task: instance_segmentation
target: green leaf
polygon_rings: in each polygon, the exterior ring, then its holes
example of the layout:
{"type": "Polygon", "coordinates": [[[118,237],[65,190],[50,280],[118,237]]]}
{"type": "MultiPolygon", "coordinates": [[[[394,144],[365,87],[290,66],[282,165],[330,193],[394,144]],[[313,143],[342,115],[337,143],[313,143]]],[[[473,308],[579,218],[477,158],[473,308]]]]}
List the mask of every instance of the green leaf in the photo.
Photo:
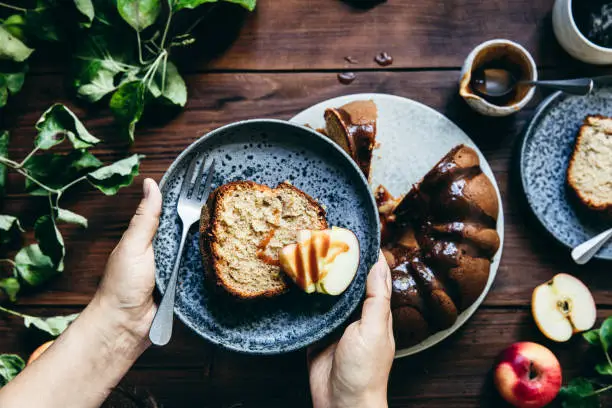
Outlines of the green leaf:
{"type": "Polygon", "coordinates": [[[231,3],[233,3],[238,4],[250,11],[254,10],[256,6],[256,0],[224,0],[231,3]]]}
{"type": "Polygon", "coordinates": [[[63,239],[59,230],[56,225],[52,215],[43,215],[36,221],[34,226],[35,234],[39,247],[44,255],[48,256],[52,261],[55,268],[59,271],[63,271],[63,261],[65,254],[65,248],[63,239]]]}
{"type": "Polygon", "coordinates": [[[219,0],[174,0],[172,6],[173,11],[178,11],[185,8],[188,9],[192,9],[197,7],[205,3],[214,3],[218,1],[219,0]]]}
{"type": "Polygon", "coordinates": [[[600,334],[598,329],[594,329],[596,330],[591,330],[582,334],[583,337],[589,344],[597,346],[601,346],[600,334]]]}
{"type": "Polygon", "coordinates": [[[151,82],[150,91],[155,98],[162,97],[162,101],[168,104],[184,107],[187,100],[187,89],[184,81],[173,62],[168,61],[166,65],[165,74],[165,79],[162,65],[157,70],[154,81],[151,82]]]}
{"type": "Polygon", "coordinates": [[[58,272],[54,266],[52,261],[49,257],[42,253],[38,244],[33,244],[21,249],[14,258],[15,265],[14,270],[14,274],[31,286],[37,286],[46,282],[58,272]]]}
{"type": "Polygon", "coordinates": [[[81,26],[86,27],[90,27],[92,23],[95,16],[95,12],[94,7],[92,0],[74,0],[74,3],[78,11],[86,18],[85,22],[81,23],[81,26]]]}
{"type": "Polygon", "coordinates": [[[139,32],[152,25],[157,19],[161,11],[161,0],[117,0],[117,9],[122,18],[133,28],[138,32],[139,32]]]}
{"type": "Polygon", "coordinates": [[[82,227],[87,228],[88,226],[88,222],[86,218],[69,210],[63,209],[60,208],[58,212],[57,220],[61,222],[76,224],[82,227]]]}
{"type": "Polygon", "coordinates": [[[77,89],[77,96],[91,103],[98,101],[108,94],[112,92],[117,88],[113,81],[117,73],[105,68],[102,61],[98,60],[93,60],[83,64],[83,70],[80,75],[74,82],[74,84],[77,89]]]}
{"type": "Polygon", "coordinates": [[[594,393],[595,391],[592,383],[584,378],[574,378],[567,386],[562,387],[559,393],[559,398],[563,401],[561,405],[565,408],[600,408],[598,396],[594,393]]]}
{"type": "Polygon", "coordinates": [[[60,143],[66,135],[75,149],[85,149],[97,144],[100,140],[90,134],[74,113],[62,104],[55,104],[47,110],[43,114],[36,124],[36,128],[38,131],[38,135],[35,141],[35,145],[40,148],[46,150],[60,143]]]}
{"type": "MultiPolygon", "coordinates": [[[[86,150],[74,150],[67,154],[60,154],[50,153],[32,156],[25,164],[24,167],[28,173],[44,184],[51,188],[58,189],[78,178],[104,165],[92,154],[86,150]]],[[[49,193],[40,187],[29,179],[25,178],[25,189],[29,194],[39,196],[45,196],[49,193]]]]}
{"type": "Polygon", "coordinates": [[[145,91],[144,84],[140,81],[131,81],[121,85],[111,98],[110,103],[110,107],[115,117],[122,125],[127,127],[127,133],[130,141],[134,142],[134,137],[135,125],[140,119],[144,110],[145,98],[145,91]]]}
{"type": "Polygon", "coordinates": [[[88,177],[89,182],[105,194],[108,195],[113,195],[117,193],[120,188],[130,185],[135,177],[139,174],[139,170],[140,160],[145,156],[136,154],[99,169],[89,174],[88,177]]]}
{"type": "Polygon", "coordinates": [[[0,291],[4,292],[11,302],[15,302],[17,299],[17,295],[20,289],[20,285],[18,280],[12,276],[8,278],[0,279],[0,291]]]}
{"type": "Polygon", "coordinates": [[[52,336],[56,337],[63,333],[68,327],[80,314],[70,314],[72,315],[60,316],[56,316],[47,318],[43,318],[25,315],[24,318],[24,323],[27,328],[33,326],[51,335],[52,336]]]}
{"type": "Polygon", "coordinates": [[[25,22],[24,31],[26,35],[35,37],[43,41],[58,42],[66,38],[65,27],[57,19],[53,7],[43,5],[35,9],[31,9],[25,12],[24,17],[25,22]]]}
{"type": "Polygon", "coordinates": [[[26,41],[26,37],[24,31],[25,31],[26,23],[24,16],[21,14],[14,14],[5,19],[2,25],[8,32],[21,41],[24,42],[26,41]]]}
{"type": "Polygon", "coordinates": [[[21,226],[19,221],[16,217],[8,215],[0,215],[0,244],[7,244],[20,235],[20,232],[25,232],[21,226]]]}
{"type": "MultiPolygon", "coordinates": [[[[211,3],[219,1],[217,0],[173,0],[172,7],[173,11],[178,11],[185,8],[188,9],[192,9],[206,3],[211,3]]],[[[254,11],[256,4],[256,0],[224,0],[224,1],[241,5],[245,8],[250,11],[254,11]]]]}
{"type": "Polygon", "coordinates": [[[25,362],[19,356],[12,354],[2,354],[0,357],[0,387],[4,386],[10,381],[18,375],[25,367],[25,362]]]}
{"type": "Polygon", "coordinates": [[[606,362],[604,363],[600,363],[595,366],[595,370],[601,375],[607,376],[611,376],[612,374],[612,365],[609,364],[611,363],[606,362]]]}
{"type": "Polygon", "coordinates": [[[9,95],[13,95],[20,91],[24,83],[26,73],[28,69],[28,65],[25,63],[17,63],[5,61],[0,61],[0,108],[5,105],[9,95]]]}
{"type": "Polygon", "coordinates": [[[6,60],[18,62],[23,62],[29,57],[34,50],[28,47],[19,39],[12,34],[4,27],[0,25],[0,60],[6,60]]]}
{"type": "Polygon", "coordinates": [[[608,353],[612,346],[612,316],[606,319],[602,324],[599,331],[601,343],[605,353],[608,353]]]}
{"type": "Polygon", "coordinates": [[[4,78],[0,77],[0,107],[4,107],[7,104],[8,100],[9,93],[7,88],[6,87],[6,82],[4,78]]]}
{"type": "MultiPolygon", "coordinates": [[[[0,157],[8,158],[9,131],[0,131],[0,157]]],[[[7,175],[7,168],[4,164],[0,164],[0,198],[4,197],[7,175]]]]}

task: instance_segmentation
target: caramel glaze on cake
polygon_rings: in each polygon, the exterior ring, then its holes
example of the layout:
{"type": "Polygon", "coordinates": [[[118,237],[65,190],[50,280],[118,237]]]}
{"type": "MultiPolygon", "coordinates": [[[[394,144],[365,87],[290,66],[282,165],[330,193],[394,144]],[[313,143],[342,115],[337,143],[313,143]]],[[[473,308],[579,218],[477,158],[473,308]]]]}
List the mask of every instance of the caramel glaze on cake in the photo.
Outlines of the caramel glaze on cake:
{"type": "Polygon", "coordinates": [[[339,108],[331,108],[326,110],[324,115],[326,123],[326,130],[325,134],[340,146],[353,158],[367,178],[369,177],[373,150],[375,145],[377,114],[377,108],[374,102],[370,100],[362,100],[349,103],[339,108]]]}
{"type": "Polygon", "coordinates": [[[392,271],[393,290],[391,299],[397,347],[407,347],[418,343],[437,331],[452,327],[460,313],[474,303],[483,291],[487,283],[492,259],[501,244],[496,229],[499,206],[496,192],[491,182],[482,171],[477,153],[471,148],[461,145],[451,150],[409,193],[398,202],[381,185],[376,193],[383,229],[383,252],[392,271]]]}

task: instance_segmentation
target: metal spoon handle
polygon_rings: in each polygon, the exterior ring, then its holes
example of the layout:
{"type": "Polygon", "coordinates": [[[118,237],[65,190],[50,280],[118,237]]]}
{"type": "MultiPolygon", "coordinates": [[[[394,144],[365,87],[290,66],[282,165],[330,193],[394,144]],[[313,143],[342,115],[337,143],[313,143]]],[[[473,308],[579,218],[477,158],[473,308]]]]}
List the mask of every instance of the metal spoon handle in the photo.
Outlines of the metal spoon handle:
{"type": "Polygon", "coordinates": [[[177,282],[178,278],[178,273],[180,266],[183,250],[189,229],[183,222],[183,229],[177,257],[175,261],[174,268],[165,292],[159,305],[151,327],[149,333],[149,338],[154,345],[161,346],[167,345],[172,336],[173,324],[173,317],[177,282]]]}
{"type": "Polygon", "coordinates": [[[612,229],[608,229],[610,230],[605,231],[591,239],[579,245],[573,249],[571,255],[573,259],[577,264],[582,265],[587,263],[612,236],[612,229]]]}
{"type": "Polygon", "coordinates": [[[592,92],[594,85],[594,81],[589,78],[577,78],[579,79],[543,81],[520,81],[522,83],[539,86],[551,89],[562,91],[569,94],[576,95],[587,95],[592,92]]]}

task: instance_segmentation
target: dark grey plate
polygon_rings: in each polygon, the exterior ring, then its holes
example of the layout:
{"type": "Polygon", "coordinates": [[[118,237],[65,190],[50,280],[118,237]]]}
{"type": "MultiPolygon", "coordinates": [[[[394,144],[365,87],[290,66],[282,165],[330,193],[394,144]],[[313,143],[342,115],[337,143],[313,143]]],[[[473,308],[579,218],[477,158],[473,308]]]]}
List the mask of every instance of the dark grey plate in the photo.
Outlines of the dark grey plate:
{"type": "Polygon", "coordinates": [[[278,354],[306,347],[338,328],[352,313],[364,296],[366,274],[378,257],[380,233],[376,206],[365,179],[357,167],[347,155],[326,138],[308,128],[278,120],[251,120],[228,125],[207,134],[191,145],[176,159],[164,176],[160,184],[163,196],[163,210],[157,235],[154,241],[157,286],[164,292],[177,254],[181,227],[176,212],[176,202],[185,170],[192,152],[204,152],[209,160],[214,157],[216,161],[216,171],[213,180],[213,188],[234,180],[251,180],[274,187],[280,182],[288,180],[326,206],[328,224],[349,228],[357,235],[362,250],[358,273],[352,284],[341,296],[307,295],[294,287],[289,293],[276,298],[250,301],[239,301],[210,287],[204,280],[204,271],[198,246],[199,234],[196,227],[192,228],[187,240],[181,266],[175,312],[186,325],[207,340],[232,350],[254,354],[278,354]]]}
{"type": "MultiPolygon", "coordinates": [[[[560,242],[570,249],[612,226],[597,214],[585,208],[576,198],[566,182],[566,174],[571,154],[573,150],[577,133],[585,117],[590,114],[599,114],[612,117],[612,88],[605,88],[586,96],[571,96],[560,93],[554,94],[542,103],[525,133],[520,152],[520,168],[522,184],[529,204],[542,225],[560,242]]],[[[612,240],[597,253],[596,258],[612,260],[612,240]]]]}

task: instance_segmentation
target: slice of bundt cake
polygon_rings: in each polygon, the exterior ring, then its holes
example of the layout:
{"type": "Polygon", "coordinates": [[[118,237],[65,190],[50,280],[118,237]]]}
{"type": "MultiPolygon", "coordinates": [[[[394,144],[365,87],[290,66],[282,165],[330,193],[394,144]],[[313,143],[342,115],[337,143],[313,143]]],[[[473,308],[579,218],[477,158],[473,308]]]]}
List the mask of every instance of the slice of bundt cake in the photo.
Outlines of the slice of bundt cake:
{"type": "Polygon", "coordinates": [[[328,227],[325,217],[325,212],[321,205],[305,193],[288,183],[281,183],[275,189],[249,181],[238,181],[221,186],[212,193],[202,211],[200,226],[200,244],[203,257],[209,277],[215,279],[217,284],[233,295],[243,298],[271,297],[285,292],[288,288],[288,281],[281,271],[278,256],[280,249],[296,241],[297,231],[305,229],[324,229],[328,227]]]}
{"type": "Polygon", "coordinates": [[[355,101],[344,105],[339,108],[331,108],[326,110],[324,116],[326,124],[326,135],[336,143],[352,157],[367,178],[369,178],[372,156],[372,152],[375,146],[375,140],[377,128],[377,108],[375,104],[372,100],[366,100],[364,101],[355,101]]]}
{"type": "Polygon", "coordinates": [[[404,307],[401,302],[393,301],[393,296],[403,300],[401,288],[406,287],[411,299],[420,298],[422,307],[412,306],[410,318],[403,318],[398,312],[394,324],[398,346],[405,347],[416,344],[433,332],[448,328],[454,324],[459,313],[473,304],[483,291],[488,281],[491,260],[499,248],[500,242],[496,229],[499,206],[497,195],[492,183],[482,171],[477,153],[471,148],[461,145],[453,149],[390,211],[387,204],[394,201],[386,197],[385,215],[387,230],[383,239],[384,252],[391,269],[393,279],[400,279],[399,284],[393,284],[392,307],[404,307]],[[428,331],[423,330],[424,324],[415,317],[415,309],[419,311],[421,318],[425,320],[428,331]],[[412,285],[407,285],[408,279],[403,275],[410,275],[412,285]]]}
{"type": "Polygon", "coordinates": [[[584,204],[594,210],[612,212],[612,118],[600,116],[587,116],[577,136],[575,147],[570,160],[567,175],[568,184],[584,204]]]}

